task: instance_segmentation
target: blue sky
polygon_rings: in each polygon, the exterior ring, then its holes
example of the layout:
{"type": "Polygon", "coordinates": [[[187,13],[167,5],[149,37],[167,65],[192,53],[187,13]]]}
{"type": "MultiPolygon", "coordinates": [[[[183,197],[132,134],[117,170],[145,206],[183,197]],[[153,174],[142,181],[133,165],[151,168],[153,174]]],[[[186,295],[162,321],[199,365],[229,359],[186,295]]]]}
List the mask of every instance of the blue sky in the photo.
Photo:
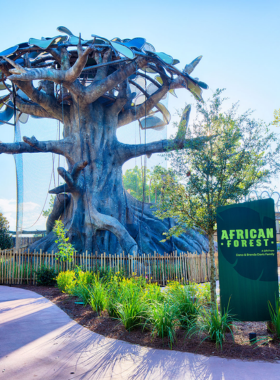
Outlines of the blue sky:
{"type": "MultiPolygon", "coordinates": [[[[50,0],[46,2],[16,0],[1,6],[1,28],[0,51],[18,43],[28,41],[29,37],[39,38],[57,35],[56,27],[62,25],[67,27],[75,34],[81,33],[83,38],[89,38],[91,34],[96,34],[109,38],[118,37],[123,38],[144,37],[155,46],[157,51],[163,51],[180,60],[179,70],[199,55],[204,55],[193,74],[209,85],[209,89],[202,94],[206,100],[216,88],[227,88],[226,96],[230,98],[229,104],[240,100],[240,113],[250,108],[255,110],[254,117],[269,122],[273,121],[273,110],[280,107],[280,72],[279,68],[280,56],[279,41],[280,33],[280,2],[272,0],[265,1],[165,1],[105,1],[58,1],[50,0]]],[[[51,173],[51,156],[27,155],[25,159],[25,169],[28,173],[25,178],[25,202],[26,218],[24,227],[31,225],[37,218],[45,201],[51,173]]],[[[0,208],[8,217],[14,229],[15,187],[15,175],[13,157],[0,155],[0,176],[2,185],[0,189],[0,208]]],[[[53,121],[42,121],[32,120],[22,127],[22,135],[35,136],[40,139],[48,139],[55,138],[57,131],[57,123],[53,121]]],[[[195,104],[191,94],[184,90],[178,90],[178,99],[169,96],[169,109],[172,115],[187,103],[195,104]]],[[[13,132],[10,126],[0,126],[0,140],[4,142],[13,142],[13,132]]],[[[41,219],[33,228],[43,228],[45,222],[41,219]]],[[[168,132],[172,132],[171,126],[168,132]]]]}

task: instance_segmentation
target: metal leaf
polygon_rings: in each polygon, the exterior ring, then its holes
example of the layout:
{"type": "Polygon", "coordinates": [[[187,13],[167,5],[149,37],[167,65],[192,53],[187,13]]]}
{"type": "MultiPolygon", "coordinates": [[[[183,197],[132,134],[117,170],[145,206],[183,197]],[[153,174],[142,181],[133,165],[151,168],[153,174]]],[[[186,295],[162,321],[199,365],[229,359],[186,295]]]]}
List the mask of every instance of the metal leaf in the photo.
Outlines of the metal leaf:
{"type": "Polygon", "coordinates": [[[147,92],[150,96],[151,95],[156,92],[156,91],[160,88],[155,85],[156,84],[151,83],[147,88],[147,92]]]}
{"type": "Polygon", "coordinates": [[[19,116],[19,120],[22,124],[26,124],[28,120],[29,116],[28,114],[22,113],[20,117],[19,116]]]}
{"type": "Polygon", "coordinates": [[[190,80],[186,78],[187,82],[187,87],[197,100],[202,100],[202,91],[200,87],[195,83],[194,83],[190,80]]]}
{"type": "Polygon", "coordinates": [[[20,45],[16,45],[12,47],[5,50],[1,52],[0,51],[0,56],[4,56],[8,57],[13,54],[18,50],[19,46],[20,45]]]}
{"type": "MultiPolygon", "coordinates": [[[[69,41],[69,44],[74,45],[78,45],[79,41],[79,37],[72,35],[69,37],[68,43],[69,41]]],[[[82,38],[81,41],[82,42],[83,42],[82,38]]]]}
{"type": "MultiPolygon", "coordinates": [[[[155,78],[162,86],[163,83],[162,78],[160,76],[156,76],[155,78]]],[[[169,93],[176,97],[177,99],[177,96],[174,89],[172,89],[168,91],[170,92],[169,93]]]]}
{"type": "Polygon", "coordinates": [[[166,124],[166,123],[159,118],[155,116],[149,116],[140,120],[139,121],[141,129],[145,130],[149,129],[153,129],[159,131],[164,129],[166,124]]]}
{"type": "Polygon", "coordinates": [[[138,38],[134,38],[128,42],[123,42],[124,45],[130,48],[134,48],[140,50],[142,49],[146,42],[147,41],[143,38],[137,37],[138,38]]]}
{"type": "Polygon", "coordinates": [[[13,107],[13,103],[10,101],[9,100],[8,105],[11,106],[11,107],[7,107],[6,105],[6,109],[4,111],[0,112],[0,125],[4,125],[5,123],[10,121],[14,114],[14,109],[12,107],[13,107]]]}
{"type": "Polygon", "coordinates": [[[204,89],[208,89],[209,87],[207,84],[201,81],[198,81],[197,83],[200,87],[204,89]]]}
{"type": "Polygon", "coordinates": [[[172,65],[176,65],[177,64],[181,62],[177,59],[173,59],[173,61],[172,65]]]}
{"type": "Polygon", "coordinates": [[[142,94],[140,94],[135,98],[134,105],[138,105],[143,104],[146,100],[146,96],[141,93],[142,94]]]}
{"type": "Polygon", "coordinates": [[[0,110],[4,105],[5,104],[3,100],[4,99],[6,98],[6,95],[1,97],[0,98],[0,110]]]}
{"type": "Polygon", "coordinates": [[[2,83],[4,82],[0,82],[0,91],[5,90],[6,90],[8,86],[9,89],[11,86],[11,85],[6,84],[6,86],[2,83]]]}
{"type": "Polygon", "coordinates": [[[149,43],[146,42],[144,46],[143,47],[143,51],[155,52],[156,51],[153,45],[149,43]]]}
{"type": "Polygon", "coordinates": [[[29,45],[34,45],[40,48],[45,50],[46,49],[51,45],[55,43],[56,44],[59,42],[65,41],[69,38],[66,36],[56,36],[54,37],[49,39],[43,40],[45,39],[38,40],[40,39],[30,38],[29,41],[29,45]]]}
{"type": "Polygon", "coordinates": [[[134,54],[132,50],[124,45],[111,41],[111,44],[113,48],[126,57],[130,59],[134,59],[134,54]]]}
{"type": "Polygon", "coordinates": [[[70,36],[74,35],[73,34],[69,29],[63,26],[59,26],[58,28],[57,26],[57,30],[62,33],[64,33],[70,36]]]}
{"type": "Polygon", "coordinates": [[[99,35],[92,34],[91,36],[99,39],[105,41],[110,44],[112,43],[107,39],[103,37],[97,36],[99,35]]]}
{"type": "Polygon", "coordinates": [[[171,115],[167,108],[161,103],[157,103],[156,107],[158,108],[163,115],[165,120],[168,125],[171,119],[171,115]]]}
{"type": "Polygon", "coordinates": [[[146,67],[141,68],[141,72],[142,71],[149,73],[157,73],[157,71],[156,71],[151,68],[146,66],[146,67]]]}
{"type": "Polygon", "coordinates": [[[171,65],[172,63],[173,65],[173,57],[162,52],[155,52],[154,54],[156,55],[164,62],[171,65]]]}
{"type": "Polygon", "coordinates": [[[111,41],[116,42],[122,42],[122,40],[118,37],[114,37],[116,38],[111,39],[111,41]]]}

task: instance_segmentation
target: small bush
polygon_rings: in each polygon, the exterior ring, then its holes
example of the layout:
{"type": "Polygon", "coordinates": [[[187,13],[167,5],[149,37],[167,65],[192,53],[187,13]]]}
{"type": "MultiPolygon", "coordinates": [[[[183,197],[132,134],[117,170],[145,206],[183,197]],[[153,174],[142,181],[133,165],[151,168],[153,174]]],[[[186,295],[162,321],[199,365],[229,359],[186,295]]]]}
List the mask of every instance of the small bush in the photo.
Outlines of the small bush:
{"type": "Polygon", "coordinates": [[[178,325],[178,320],[177,320],[174,306],[166,301],[162,303],[156,302],[150,303],[148,313],[148,318],[147,322],[150,327],[152,331],[152,336],[156,335],[162,338],[168,337],[168,341],[172,350],[172,345],[175,340],[176,334],[176,329],[178,325]]]}
{"type": "Polygon", "coordinates": [[[216,343],[217,349],[219,346],[222,350],[222,346],[225,336],[225,332],[229,331],[234,339],[232,330],[233,326],[233,319],[228,311],[228,307],[224,312],[222,316],[218,309],[218,305],[209,309],[210,308],[201,307],[197,321],[194,325],[192,329],[196,332],[200,333],[201,332],[206,333],[206,337],[202,340],[209,339],[216,343]]]}
{"type": "Polygon", "coordinates": [[[272,327],[270,330],[272,330],[270,331],[276,334],[277,338],[280,338],[280,309],[279,300],[276,299],[275,304],[275,310],[273,307],[270,301],[268,304],[271,321],[272,327]]]}
{"type": "Polygon", "coordinates": [[[89,289],[89,303],[93,311],[96,311],[98,314],[106,308],[107,300],[107,294],[106,285],[101,282],[98,275],[94,275],[92,285],[89,289]]]}
{"type": "Polygon", "coordinates": [[[76,280],[75,271],[66,271],[64,272],[60,272],[56,279],[58,287],[62,292],[67,292],[65,291],[69,292],[69,289],[71,289],[75,286],[76,280]],[[67,290],[68,288],[68,291],[67,290]]]}
{"type": "Polygon", "coordinates": [[[191,328],[197,317],[199,312],[199,305],[194,293],[193,289],[191,289],[178,283],[173,283],[168,286],[167,295],[169,301],[174,307],[174,311],[182,328],[187,329],[187,330],[191,328]]]}
{"type": "Polygon", "coordinates": [[[36,277],[37,285],[42,286],[54,286],[56,283],[56,276],[57,274],[53,268],[49,268],[43,265],[36,271],[36,277]]]}

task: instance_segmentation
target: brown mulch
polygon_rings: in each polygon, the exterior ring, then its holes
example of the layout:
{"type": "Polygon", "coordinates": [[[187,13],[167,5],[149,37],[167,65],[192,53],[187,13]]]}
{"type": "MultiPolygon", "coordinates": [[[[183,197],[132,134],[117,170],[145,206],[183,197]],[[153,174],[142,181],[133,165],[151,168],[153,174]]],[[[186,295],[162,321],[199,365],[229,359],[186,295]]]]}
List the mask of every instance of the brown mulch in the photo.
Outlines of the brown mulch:
{"type": "MultiPolygon", "coordinates": [[[[206,340],[201,343],[201,337],[193,335],[191,338],[186,338],[186,332],[180,328],[177,332],[176,341],[173,345],[172,349],[177,351],[188,352],[210,356],[218,356],[224,358],[247,360],[251,361],[258,360],[274,362],[280,359],[280,342],[273,339],[273,335],[267,332],[267,326],[266,322],[236,322],[233,329],[234,335],[234,342],[230,333],[226,333],[226,340],[224,341],[222,350],[216,348],[215,343],[206,340]],[[257,343],[250,345],[248,334],[254,331],[257,335],[257,343]]],[[[126,331],[122,324],[118,320],[112,319],[108,316],[107,312],[103,312],[100,316],[91,310],[90,306],[84,306],[79,304],[75,304],[77,298],[61,292],[58,288],[50,288],[42,286],[20,285],[12,285],[18,287],[33,291],[43,296],[53,302],[78,323],[92,331],[107,337],[122,340],[134,344],[159,349],[170,349],[167,340],[155,337],[153,338],[150,331],[142,331],[141,328],[130,331],[126,331]]]]}

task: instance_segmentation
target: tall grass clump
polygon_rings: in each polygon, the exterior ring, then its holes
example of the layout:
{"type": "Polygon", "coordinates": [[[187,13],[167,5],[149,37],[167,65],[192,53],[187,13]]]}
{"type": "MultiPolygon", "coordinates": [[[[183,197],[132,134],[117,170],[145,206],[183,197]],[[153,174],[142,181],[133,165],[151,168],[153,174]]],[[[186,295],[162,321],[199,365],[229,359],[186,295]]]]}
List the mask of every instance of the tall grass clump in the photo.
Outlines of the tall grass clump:
{"type": "Polygon", "coordinates": [[[279,300],[276,299],[275,302],[275,307],[274,309],[270,301],[269,302],[268,304],[271,321],[271,325],[272,325],[270,329],[273,334],[274,332],[278,339],[279,337],[280,339],[280,307],[279,300]]]}
{"type": "Polygon", "coordinates": [[[89,303],[93,311],[96,311],[98,314],[106,308],[107,302],[107,296],[108,296],[106,283],[103,281],[101,281],[98,274],[94,274],[93,279],[91,285],[88,289],[89,293],[89,303]]]}
{"type": "Polygon", "coordinates": [[[130,330],[142,324],[146,305],[143,301],[143,290],[145,285],[145,281],[143,282],[141,278],[124,279],[119,282],[118,297],[115,303],[115,310],[117,317],[127,330],[130,330]]]}
{"type": "Polygon", "coordinates": [[[217,303],[216,306],[209,308],[203,306],[200,308],[199,315],[196,322],[191,330],[193,330],[191,336],[193,332],[198,333],[203,333],[207,335],[204,338],[201,343],[206,339],[210,339],[212,341],[216,343],[216,347],[222,349],[222,345],[225,338],[225,334],[228,330],[231,334],[234,341],[234,337],[232,329],[234,327],[233,322],[234,321],[232,316],[229,312],[227,307],[223,314],[219,312],[217,303]]]}
{"type": "Polygon", "coordinates": [[[144,326],[150,328],[152,332],[152,336],[157,336],[163,339],[167,336],[169,345],[171,349],[176,337],[176,329],[178,326],[178,320],[176,317],[176,313],[174,305],[166,301],[161,303],[159,302],[151,302],[148,309],[148,317],[144,326]]]}
{"type": "Polygon", "coordinates": [[[196,297],[195,298],[195,293],[194,289],[182,285],[177,282],[168,284],[170,285],[167,288],[167,295],[169,302],[173,305],[176,316],[182,328],[188,330],[192,327],[196,320],[198,316],[199,312],[199,304],[196,297]]]}

